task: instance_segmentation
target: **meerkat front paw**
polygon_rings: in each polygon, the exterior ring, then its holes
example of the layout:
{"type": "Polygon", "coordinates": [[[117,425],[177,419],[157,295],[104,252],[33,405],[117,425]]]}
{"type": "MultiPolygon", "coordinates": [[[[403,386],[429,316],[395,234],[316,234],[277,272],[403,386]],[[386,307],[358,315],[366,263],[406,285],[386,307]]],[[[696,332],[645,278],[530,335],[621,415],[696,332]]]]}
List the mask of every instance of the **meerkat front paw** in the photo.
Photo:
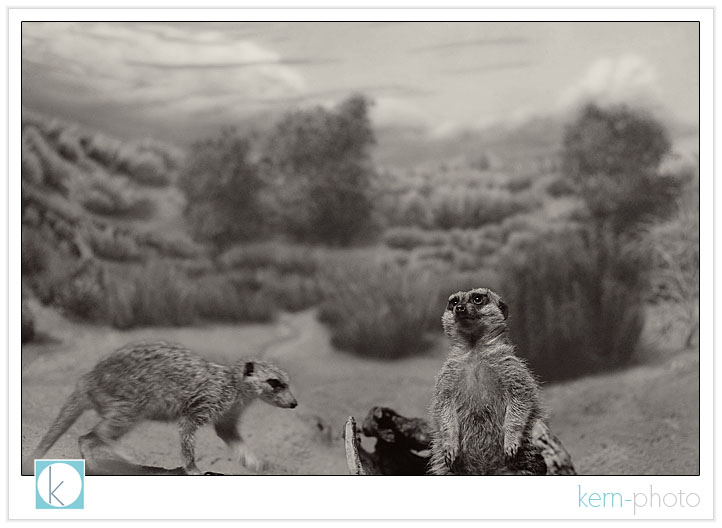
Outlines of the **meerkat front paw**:
{"type": "Polygon", "coordinates": [[[507,434],[504,441],[504,453],[507,458],[512,458],[516,457],[520,447],[521,440],[520,435],[512,436],[507,434]]]}
{"type": "Polygon", "coordinates": [[[458,446],[451,444],[445,444],[442,448],[443,458],[445,466],[450,470],[456,460],[458,452],[458,446]]]}
{"type": "Polygon", "coordinates": [[[238,451],[237,455],[237,459],[240,464],[249,469],[253,471],[258,472],[265,468],[265,463],[261,460],[257,458],[254,454],[247,449],[243,448],[238,451]]]}

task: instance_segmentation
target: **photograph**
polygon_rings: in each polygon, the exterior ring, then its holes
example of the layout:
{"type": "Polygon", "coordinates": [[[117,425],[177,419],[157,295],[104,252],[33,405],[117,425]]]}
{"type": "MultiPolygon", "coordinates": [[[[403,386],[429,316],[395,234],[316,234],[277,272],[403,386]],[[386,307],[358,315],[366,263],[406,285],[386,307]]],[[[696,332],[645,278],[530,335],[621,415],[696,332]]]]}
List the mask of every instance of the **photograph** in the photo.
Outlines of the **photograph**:
{"type": "MultiPolygon", "coordinates": [[[[20,129],[10,122],[9,136],[18,136],[18,195],[21,205],[18,299],[9,306],[21,319],[20,388],[21,430],[9,430],[23,453],[10,455],[23,475],[36,475],[39,509],[74,493],[75,461],[88,476],[227,476],[355,476],[700,476],[700,423],[712,434],[700,409],[700,48],[700,22],[681,20],[508,20],[467,21],[357,20],[178,20],[169,13],[168,19],[22,20],[21,30],[20,129]]],[[[263,481],[231,478],[227,483],[263,481]]]]}

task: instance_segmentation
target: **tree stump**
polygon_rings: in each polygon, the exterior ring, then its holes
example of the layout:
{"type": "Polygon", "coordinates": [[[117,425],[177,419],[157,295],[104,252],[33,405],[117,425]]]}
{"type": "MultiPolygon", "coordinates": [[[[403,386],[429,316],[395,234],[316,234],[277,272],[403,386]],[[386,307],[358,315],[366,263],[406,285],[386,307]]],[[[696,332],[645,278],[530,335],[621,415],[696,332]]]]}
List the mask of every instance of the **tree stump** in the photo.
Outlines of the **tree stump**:
{"type": "MultiPolygon", "coordinates": [[[[360,439],[355,419],[350,416],[345,425],[344,438],[348,470],[351,475],[426,475],[431,437],[431,427],[426,420],[419,418],[406,418],[387,407],[372,407],[362,425],[364,436],[377,438],[374,452],[367,452],[360,444],[360,439]]],[[[570,456],[559,440],[542,421],[537,421],[532,428],[531,440],[532,448],[527,459],[511,463],[508,469],[509,474],[577,475],[570,456]]]]}

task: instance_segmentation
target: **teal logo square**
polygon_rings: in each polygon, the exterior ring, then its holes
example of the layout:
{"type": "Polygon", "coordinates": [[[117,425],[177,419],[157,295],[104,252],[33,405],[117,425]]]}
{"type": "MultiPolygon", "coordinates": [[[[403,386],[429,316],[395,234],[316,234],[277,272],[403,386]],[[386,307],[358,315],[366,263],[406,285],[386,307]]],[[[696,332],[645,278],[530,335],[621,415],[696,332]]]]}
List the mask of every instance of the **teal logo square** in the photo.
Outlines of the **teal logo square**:
{"type": "Polygon", "coordinates": [[[84,509],[84,492],[85,460],[35,460],[36,502],[36,509],[84,509]]]}

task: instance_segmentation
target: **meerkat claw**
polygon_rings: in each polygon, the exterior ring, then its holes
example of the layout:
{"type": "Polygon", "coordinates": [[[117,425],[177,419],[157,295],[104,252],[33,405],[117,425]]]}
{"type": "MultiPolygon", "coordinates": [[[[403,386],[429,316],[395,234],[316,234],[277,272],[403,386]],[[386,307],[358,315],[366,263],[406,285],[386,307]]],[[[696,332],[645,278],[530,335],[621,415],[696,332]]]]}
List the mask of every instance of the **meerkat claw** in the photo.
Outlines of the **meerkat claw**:
{"type": "Polygon", "coordinates": [[[513,458],[517,455],[519,448],[519,444],[518,440],[517,440],[510,443],[506,443],[505,447],[504,448],[504,452],[507,458],[513,458]]]}

